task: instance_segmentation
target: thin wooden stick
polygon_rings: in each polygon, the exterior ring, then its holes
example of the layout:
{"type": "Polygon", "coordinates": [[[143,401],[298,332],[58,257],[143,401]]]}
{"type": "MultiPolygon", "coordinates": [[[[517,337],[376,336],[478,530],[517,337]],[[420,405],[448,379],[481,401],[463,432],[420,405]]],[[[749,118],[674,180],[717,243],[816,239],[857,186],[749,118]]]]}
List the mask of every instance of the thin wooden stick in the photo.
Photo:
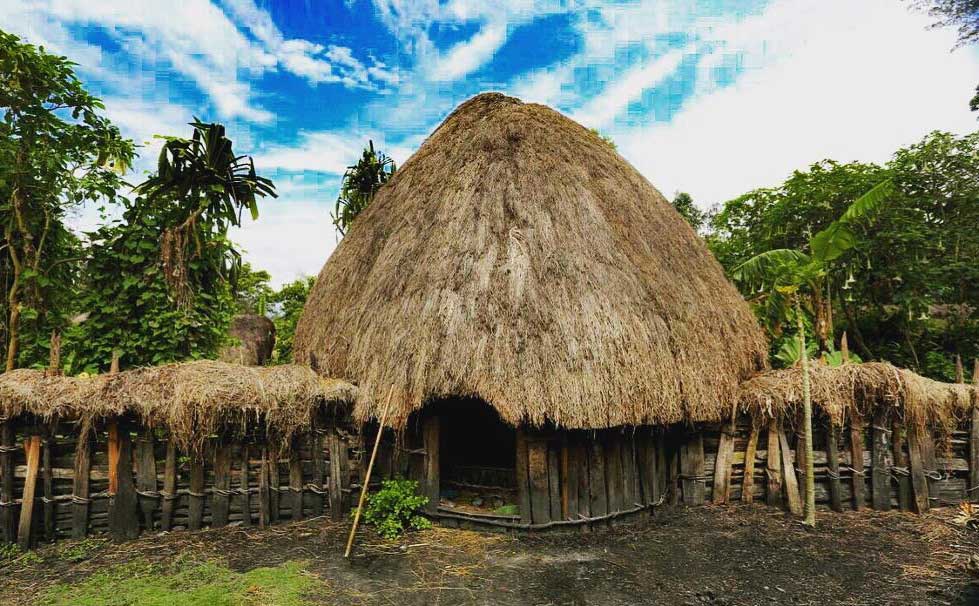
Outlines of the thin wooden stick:
{"type": "Polygon", "coordinates": [[[384,425],[393,393],[393,384],[389,390],[384,410],[380,422],[371,457],[364,477],[362,480],[362,487],[357,508],[355,514],[354,519],[344,554],[344,558],[348,558],[351,552],[353,543],[367,492],[371,474],[383,432],[384,425]]]}

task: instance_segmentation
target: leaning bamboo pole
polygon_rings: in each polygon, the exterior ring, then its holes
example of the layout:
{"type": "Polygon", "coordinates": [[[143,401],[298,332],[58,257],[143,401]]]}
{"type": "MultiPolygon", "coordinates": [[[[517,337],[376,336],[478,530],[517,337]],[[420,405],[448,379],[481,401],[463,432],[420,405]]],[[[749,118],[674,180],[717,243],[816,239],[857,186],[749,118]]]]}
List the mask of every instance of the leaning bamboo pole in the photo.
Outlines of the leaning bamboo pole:
{"type": "Polygon", "coordinates": [[[368,488],[373,466],[376,458],[393,392],[393,384],[389,390],[383,413],[381,417],[370,460],[362,482],[361,491],[358,504],[344,554],[344,558],[348,558],[351,552],[355,536],[368,488]]]}

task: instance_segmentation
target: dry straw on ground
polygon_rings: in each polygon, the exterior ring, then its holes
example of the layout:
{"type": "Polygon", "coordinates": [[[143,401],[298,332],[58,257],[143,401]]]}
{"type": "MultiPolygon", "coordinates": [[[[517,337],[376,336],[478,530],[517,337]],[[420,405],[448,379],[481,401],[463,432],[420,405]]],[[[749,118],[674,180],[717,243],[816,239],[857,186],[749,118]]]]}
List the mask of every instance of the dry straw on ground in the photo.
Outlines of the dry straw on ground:
{"type": "Polygon", "coordinates": [[[150,426],[167,428],[179,445],[187,449],[198,449],[208,436],[221,431],[240,434],[257,424],[264,426],[271,440],[287,443],[295,433],[309,428],[315,412],[325,404],[341,405],[355,400],[356,388],[346,382],[321,378],[307,368],[293,365],[266,367],[250,367],[213,361],[192,362],[131,370],[112,375],[85,377],[46,376],[44,371],[20,369],[0,375],[0,412],[6,419],[26,412],[43,418],[90,419],[131,414],[150,426]]]}
{"type": "Polygon", "coordinates": [[[751,311],[701,240],[660,193],[600,137],[552,109],[496,94],[481,94],[458,107],[382,189],[350,229],[321,272],[295,333],[296,358],[328,376],[344,376],[358,383],[362,396],[355,409],[357,419],[377,418],[388,387],[394,385],[394,425],[403,424],[410,413],[436,397],[482,397],[510,424],[553,422],[568,429],[718,420],[731,413],[740,383],[764,366],[767,343],[751,311]]]}
{"type": "MultiPolygon", "coordinates": [[[[870,419],[880,412],[901,416],[909,427],[921,428],[927,426],[947,437],[976,400],[976,387],[968,385],[938,382],[886,363],[845,364],[834,368],[816,364],[811,369],[812,402],[836,424],[842,424],[848,416],[856,413],[870,419]]],[[[795,418],[802,405],[802,377],[800,368],[764,372],[742,385],[739,403],[742,410],[757,417],[780,417],[795,418]]]]}

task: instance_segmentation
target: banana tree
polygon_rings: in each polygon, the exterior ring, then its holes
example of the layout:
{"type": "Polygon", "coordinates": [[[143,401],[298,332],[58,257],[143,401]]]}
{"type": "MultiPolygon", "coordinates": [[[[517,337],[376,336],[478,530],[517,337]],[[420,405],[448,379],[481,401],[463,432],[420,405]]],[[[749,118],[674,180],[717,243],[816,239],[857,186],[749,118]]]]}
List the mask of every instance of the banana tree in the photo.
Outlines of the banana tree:
{"type": "Polygon", "coordinates": [[[808,252],[789,249],[775,249],[759,254],[738,266],[733,273],[734,279],[768,293],[766,303],[788,321],[793,314],[797,325],[802,376],[806,498],[804,516],[806,525],[815,526],[815,506],[812,438],[812,411],[808,355],[806,343],[804,320],[804,307],[808,308],[816,319],[817,331],[831,329],[828,325],[832,302],[827,294],[830,275],[838,269],[837,262],[859,244],[858,228],[872,220],[894,191],[893,181],[887,179],[874,187],[852,203],[838,219],[811,237],[808,252]]]}

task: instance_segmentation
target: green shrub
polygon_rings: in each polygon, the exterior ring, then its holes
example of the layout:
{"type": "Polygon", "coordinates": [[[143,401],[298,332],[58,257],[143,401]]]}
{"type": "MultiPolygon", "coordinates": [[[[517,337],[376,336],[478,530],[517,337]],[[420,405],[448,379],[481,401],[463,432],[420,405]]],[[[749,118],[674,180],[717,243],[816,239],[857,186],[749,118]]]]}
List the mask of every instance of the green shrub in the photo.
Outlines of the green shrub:
{"type": "Polygon", "coordinates": [[[389,539],[394,539],[409,529],[423,529],[432,527],[430,521],[419,514],[419,510],[429,502],[428,498],[417,494],[418,482],[404,479],[384,480],[381,490],[369,496],[363,514],[365,522],[375,526],[379,534],[389,539]]]}

